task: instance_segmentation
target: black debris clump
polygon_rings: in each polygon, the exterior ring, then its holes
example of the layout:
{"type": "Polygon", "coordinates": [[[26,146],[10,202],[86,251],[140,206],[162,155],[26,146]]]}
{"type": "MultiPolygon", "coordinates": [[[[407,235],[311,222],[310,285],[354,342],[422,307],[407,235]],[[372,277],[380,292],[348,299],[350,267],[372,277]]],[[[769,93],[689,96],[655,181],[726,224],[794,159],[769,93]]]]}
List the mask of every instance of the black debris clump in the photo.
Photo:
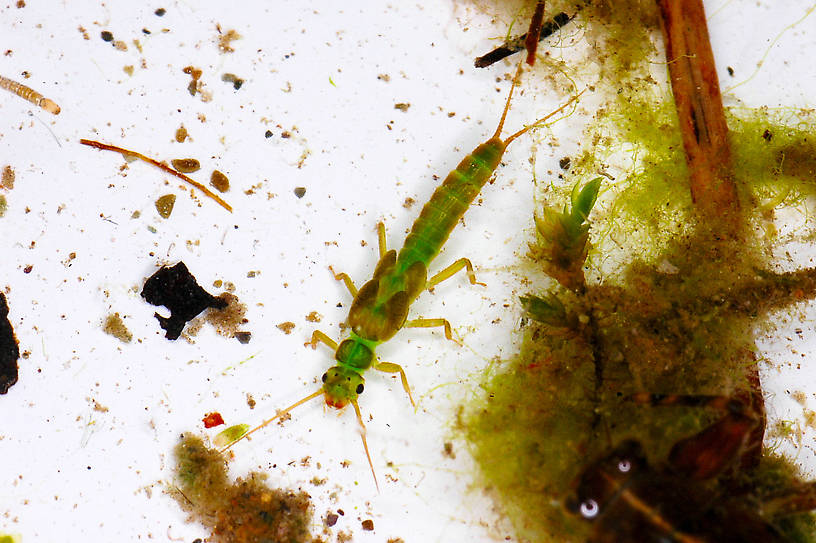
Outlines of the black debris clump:
{"type": "Polygon", "coordinates": [[[9,309],[4,294],[0,293],[0,394],[4,394],[18,381],[18,366],[17,362],[20,355],[18,345],[10,322],[8,319],[9,309]]]}
{"type": "Polygon", "coordinates": [[[227,306],[227,301],[211,295],[200,286],[182,261],[171,267],[164,266],[146,280],[141,295],[148,303],[158,306],[164,306],[171,311],[170,317],[164,317],[155,312],[154,316],[158,319],[160,326],[166,331],[165,338],[172,340],[178,339],[186,323],[193,319],[206,309],[211,308],[222,309],[227,306]]]}

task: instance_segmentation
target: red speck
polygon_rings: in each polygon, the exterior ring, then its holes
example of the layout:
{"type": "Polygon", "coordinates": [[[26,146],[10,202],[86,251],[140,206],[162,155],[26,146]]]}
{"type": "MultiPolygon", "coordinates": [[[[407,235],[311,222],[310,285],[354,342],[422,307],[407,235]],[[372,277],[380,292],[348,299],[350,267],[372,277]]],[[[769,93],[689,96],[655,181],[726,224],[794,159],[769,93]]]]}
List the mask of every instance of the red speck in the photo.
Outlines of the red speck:
{"type": "Polygon", "coordinates": [[[225,423],[220,413],[216,412],[208,413],[202,420],[204,424],[207,429],[217,426],[225,424],[225,423]]]}

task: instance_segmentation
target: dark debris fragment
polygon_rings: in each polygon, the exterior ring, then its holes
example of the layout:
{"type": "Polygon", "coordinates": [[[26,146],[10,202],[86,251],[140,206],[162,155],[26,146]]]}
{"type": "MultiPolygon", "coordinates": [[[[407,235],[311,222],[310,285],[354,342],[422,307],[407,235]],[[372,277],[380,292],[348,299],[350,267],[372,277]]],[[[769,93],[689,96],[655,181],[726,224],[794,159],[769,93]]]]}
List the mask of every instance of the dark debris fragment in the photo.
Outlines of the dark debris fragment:
{"type": "Polygon", "coordinates": [[[145,282],[141,295],[147,302],[153,305],[167,307],[171,314],[169,318],[155,313],[160,325],[166,331],[165,338],[172,340],[178,339],[186,323],[208,308],[222,309],[227,306],[227,302],[210,294],[200,287],[183,262],[180,262],[174,266],[170,267],[163,266],[145,282]]]}
{"type": "Polygon", "coordinates": [[[226,73],[221,76],[222,81],[229,83],[233,85],[234,90],[239,90],[242,86],[244,84],[245,80],[239,77],[232,73],[226,73]]]}
{"type": "Polygon", "coordinates": [[[8,319],[9,309],[4,294],[0,293],[0,394],[4,394],[18,381],[18,366],[17,362],[20,355],[18,345],[10,322],[8,319]]]}
{"type": "MultiPolygon", "coordinates": [[[[477,69],[487,67],[507,57],[525,49],[525,43],[527,36],[527,32],[517,38],[509,41],[499,47],[475,60],[474,65],[477,69]]],[[[571,21],[575,17],[562,12],[556,15],[548,22],[542,25],[539,36],[539,41],[543,41],[571,21]]]]}

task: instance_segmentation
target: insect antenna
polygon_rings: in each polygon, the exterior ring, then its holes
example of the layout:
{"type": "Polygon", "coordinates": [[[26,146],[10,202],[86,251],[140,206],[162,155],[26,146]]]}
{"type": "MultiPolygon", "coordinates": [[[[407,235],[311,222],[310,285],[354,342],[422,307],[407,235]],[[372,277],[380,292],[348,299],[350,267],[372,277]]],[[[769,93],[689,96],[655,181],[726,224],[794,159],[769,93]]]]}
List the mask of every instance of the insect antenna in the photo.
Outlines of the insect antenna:
{"type": "MultiPolygon", "coordinates": [[[[511,88],[501,117],[497,128],[493,136],[495,138],[499,138],[501,134],[505,120],[511,104],[513,94],[521,75],[523,66],[523,62],[519,62],[518,67],[512,81],[511,88]]],[[[510,139],[504,143],[509,143],[510,139]]]]}
{"type": "Polygon", "coordinates": [[[524,127],[504,140],[503,143],[506,146],[514,140],[527,132],[544,124],[548,120],[565,109],[571,104],[577,100],[580,96],[586,92],[586,88],[583,91],[573,96],[566,102],[556,109],[545,116],[537,120],[531,124],[524,127]]]}
{"type": "Polygon", "coordinates": [[[361,429],[361,436],[364,448],[376,487],[378,492],[380,491],[376,475],[371,458],[367,444],[366,435],[366,428],[363,422],[361,412],[359,408],[357,400],[350,400],[353,406],[361,429]]]}
{"type": "Polygon", "coordinates": [[[323,392],[322,388],[298,401],[282,410],[280,410],[271,418],[266,420],[261,424],[250,430],[239,437],[222,448],[219,452],[223,453],[238,442],[259,430],[265,427],[275,420],[279,419],[287,414],[292,410],[297,407],[321,395],[323,392]]]}

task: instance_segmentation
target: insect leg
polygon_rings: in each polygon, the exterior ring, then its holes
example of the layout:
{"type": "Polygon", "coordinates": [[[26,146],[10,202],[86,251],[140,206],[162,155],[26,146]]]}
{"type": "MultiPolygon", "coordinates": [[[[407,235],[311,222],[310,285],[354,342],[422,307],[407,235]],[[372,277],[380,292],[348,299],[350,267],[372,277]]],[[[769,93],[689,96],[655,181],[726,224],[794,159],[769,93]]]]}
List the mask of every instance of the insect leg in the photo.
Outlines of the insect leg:
{"type": "Polygon", "coordinates": [[[318,330],[315,330],[312,335],[310,342],[308,342],[304,345],[309,345],[315,350],[318,342],[322,342],[334,351],[336,351],[338,347],[337,343],[324,333],[318,330]]]}
{"type": "Polygon", "coordinates": [[[385,226],[383,222],[379,222],[377,226],[378,233],[378,237],[379,257],[381,260],[387,251],[386,244],[386,233],[385,226]]]}
{"type": "Polygon", "coordinates": [[[342,280],[349,291],[354,298],[357,294],[358,290],[354,284],[351,278],[345,273],[336,273],[330,265],[329,269],[333,275],[336,280],[342,280]]]}
{"type": "Polygon", "coordinates": [[[461,345],[459,341],[453,338],[451,325],[446,319],[438,318],[432,319],[415,319],[406,321],[403,325],[403,327],[415,328],[425,328],[444,327],[444,332],[446,339],[453,341],[458,344],[461,345]]]}
{"type": "Polygon", "coordinates": [[[477,284],[482,286],[486,286],[485,284],[477,281],[475,275],[472,264],[468,258],[461,258],[429,279],[426,284],[427,290],[432,290],[435,285],[449,278],[464,268],[471,284],[477,284]]]}
{"type": "Polygon", "coordinates": [[[406,375],[402,367],[398,364],[387,362],[376,362],[373,367],[375,370],[387,373],[399,373],[403,387],[406,392],[413,407],[416,408],[416,405],[413,399],[406,375]]]}

